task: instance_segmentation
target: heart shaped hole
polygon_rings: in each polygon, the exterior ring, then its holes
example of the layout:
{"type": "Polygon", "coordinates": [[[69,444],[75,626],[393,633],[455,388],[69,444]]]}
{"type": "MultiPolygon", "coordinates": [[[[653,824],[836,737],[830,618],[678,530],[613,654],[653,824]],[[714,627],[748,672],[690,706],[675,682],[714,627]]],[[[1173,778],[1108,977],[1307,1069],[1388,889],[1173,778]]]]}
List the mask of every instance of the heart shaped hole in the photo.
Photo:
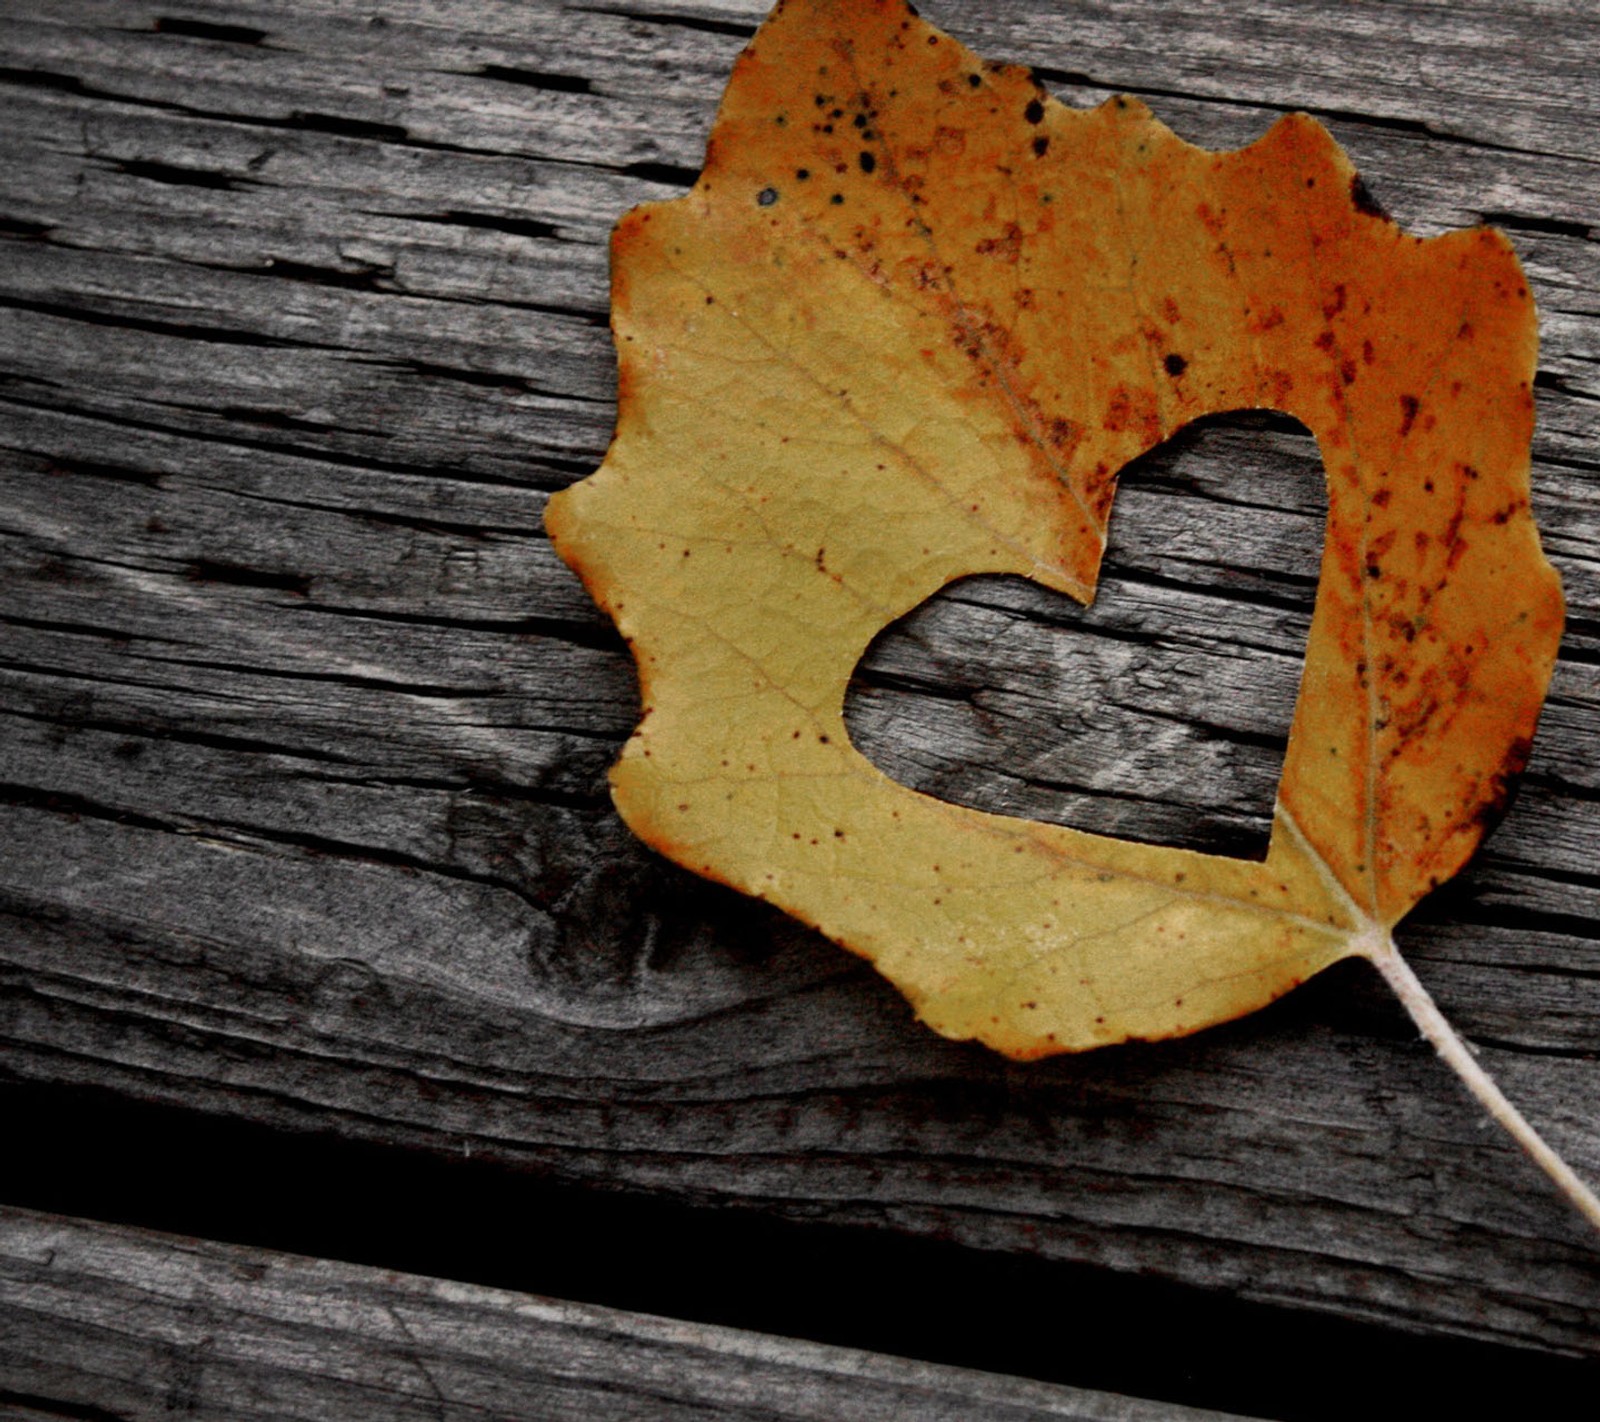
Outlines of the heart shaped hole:
{"type": "Polygon", "coordinates": [[[1321,457],[1307,428],[1286,415],[1252,410],[1197,421],[1123,470],[1096,600],[1091,609],[1020,577],[976,576],[952,584],[880,633],[856,668],[844,706],[850,737],[860,751],[900,784],[951,803],[1131,839],[1247,859],[1264,859],[1312,612],[1327,509],[1321,457]]]}

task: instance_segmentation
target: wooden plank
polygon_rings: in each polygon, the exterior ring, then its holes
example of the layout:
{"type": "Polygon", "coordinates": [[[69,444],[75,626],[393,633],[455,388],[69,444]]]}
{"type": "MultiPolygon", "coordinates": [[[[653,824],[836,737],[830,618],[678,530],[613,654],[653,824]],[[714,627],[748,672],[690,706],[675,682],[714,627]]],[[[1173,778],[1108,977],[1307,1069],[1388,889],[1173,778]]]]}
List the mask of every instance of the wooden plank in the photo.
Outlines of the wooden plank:
{"type": "Polygon", "coordinates": [[[496,1290],[0,1207],[0,1416],[153,1419],[173,1415],[291,1422],[466,1418],[765,1422],[848,1417],[866,1422],[1063,1419],[1079,1422],[1225,1422],[1223,1414],[496,1290]]]}
{"type": "MultiPolygon", "coordinates": [[[[594,466],[609,437],[614,379],[605,321],[605,231],[631,202],[672,194],[692,177],[721,85],[757,6],[392,3],[376,16],[331,3],[69,0],[0,26],[0,219],[0,737],[4,1070],[267,1122],[306,1123],[450,1154],[466,1143],[571,1182],[713,1201],[1178,1280],[1269,1303],[1579,1355],[1600,1353],[1600,1254],[1527,1164],[1491,1134],[1377,988],[1348,971],[1254,1019],[1186,1041],[1017,1068],[930,1036],[867,970],[784,919],[654,860],[614,819],[602,778],[637,710],[627,653],[541,535],[543,497],[594,466]]],[[[1420,233],[1494,216],[1519,243],[1544,316],[1535,502],[1568,588],[1572,626],[1520,802],[1474,868],[1418,912],[1404,936],[1416,967],[1530,1116],[1592,1179],[1600,1175],[1600,877],[1595,874],[1600,615],[1593,131],[1597,18],[1582,4],[1326,7],[1303,0],[1171,10],[1118,0],[1064,23],[1038,0],[944,1],[930,15],[992,55],[1034,62],[1072,103],[1129,87],[1195,142],[1242,143],[1296,104],[1324,114],[1389,209],[1420,233]]],[[[1321,507],[1314,450],[1283,423],[1248,416],[1184,439],[1127,479],[1102,601],[1087,615],[1029,586],[980,579],[947,592],[873,649],[852,693],[851,733],[895,776],[961,802],[1229,852],[1261,841],[1293,696],[1321,507]]]]}

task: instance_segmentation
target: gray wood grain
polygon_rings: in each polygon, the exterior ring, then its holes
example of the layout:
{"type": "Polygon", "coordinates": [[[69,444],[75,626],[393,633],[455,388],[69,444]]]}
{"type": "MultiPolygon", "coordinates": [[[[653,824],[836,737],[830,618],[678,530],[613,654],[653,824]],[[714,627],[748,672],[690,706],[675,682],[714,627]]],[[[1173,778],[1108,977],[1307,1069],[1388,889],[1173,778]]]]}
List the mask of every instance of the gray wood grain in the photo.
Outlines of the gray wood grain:
{"type": "Polygon", "coordinates": [[[1225,1422],[1223,1414],[460,1284],[0,1207],[0,1417],[115,1417],[131,1422],[181,1415],[207,1419],[338,1419],[349,1422],[479,1418],[667,1422],[696,1418],[743,1422],[858,1419],[862,1422],[1065,1419],[1075,1422],[1225,1422]]]}
{"type": "MultiPolygon", "coordinates": [[[[0,834],[0,1060],[9,1074],[449,1152],[467,1144],[560,1177],[1142,1272],[1293,1307],[1571,1353],[1600,1352],[1600,1252],[1582,1226],[1478,1115],[1376,987],[1349,970],[1253,1019],[1185,1041],[1018,1068],[928,1035],[867,969],[780,917],[652,858],[610,812],[603,777],[638,708],[627,653],[542,537],[542,500],[599,461],[613,418],[604,239],[621,211],[690,182],[727,69],[759,13],[752,4],[245,3],[63,0],[0,20],[0,834]]],[[[991,55],[1034,63],[1070,103],[1128,88],[1196,143],[1244,143],[1287,107],[1321,113],[1395,217],[1422,233],[1492,217],[1514,236],[1543,312],[1535,504],[1570,597],[1570,632],[1521,799],[1476,865],[1413,916],[1402,946],[1513,1097],[1590,1178],[1600,1178],[1600,890],[1593,808],[1600,795],[1600,556],[1594,14],[1585,4],[1323,6],[1307,0],[1170,8],[1119,0],[1062,14],[1038,0],[929,0],[929,16],[991,55]]],[[[1242,417],[1180,440],[1127,478],[1100,602],[1088,613],[1022,583],[978,579],[949,590],[874,647],[852,693],[851,734],[898,778],[964,803],[1232,852],[1261,843],[1294,692],[1322,499],[1310,444],[1279,421],[1242,417]]]]}

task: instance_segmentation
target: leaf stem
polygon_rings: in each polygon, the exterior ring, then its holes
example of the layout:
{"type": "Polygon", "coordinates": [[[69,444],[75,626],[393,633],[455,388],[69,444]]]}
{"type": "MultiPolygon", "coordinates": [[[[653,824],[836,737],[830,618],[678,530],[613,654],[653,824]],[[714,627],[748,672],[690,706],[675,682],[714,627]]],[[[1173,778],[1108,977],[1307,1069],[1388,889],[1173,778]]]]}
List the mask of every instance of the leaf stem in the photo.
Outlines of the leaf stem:
{"type": "Polygon", "coordinates": [[[1600,1230],[1600,1198],[1584,1183],[1561,1156],[1548,1145],[1481,1066],[1466,1041],[1458,1035],[1397,950],[1390,935],[1375,933],[1362,950],[1390,985],[1422,1033],[1487,1111],[1514,1139],[1588,1221],[1600,1230]]]}

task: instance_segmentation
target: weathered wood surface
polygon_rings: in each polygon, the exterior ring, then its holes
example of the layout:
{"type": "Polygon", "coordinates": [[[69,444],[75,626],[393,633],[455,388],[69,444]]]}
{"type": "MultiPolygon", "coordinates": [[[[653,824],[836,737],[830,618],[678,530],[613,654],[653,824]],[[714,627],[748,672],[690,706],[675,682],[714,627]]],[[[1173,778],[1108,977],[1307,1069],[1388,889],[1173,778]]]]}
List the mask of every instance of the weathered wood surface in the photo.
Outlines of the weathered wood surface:
{"type": "Polygon", "coordinates": [[[399,1422],[403,1419],[592,1419],[596,1422],[779,1422],[783,1419],[864,1422],[1019,1422],[1050,1418],[1084,1422],[1225,1422],[1225,1414],[1016,1379],[265,1251],[225,1246],[0,1207],[0,1418],[115,1417],[130,1422],[171,1417],[399,1422]]]}
{"type": "MultiPolygon", "coordinates": [[[[201,3],[56,0],[0,19],[0,478],[3,1069],[16,1079],[93,1084],[202,1111],[516,1160],[563,1180],[866,1226],[1172,1278],[1263,1301],[1567,1353],[1600,1353],[1600,1248],[1525,1162],[1492,1132],[1378,989],[1350,969],[1251,1020],[1181,1042],[1019,1068],[930,1036],[866,969],[787,921],[652,859],[614,819],[602,778],[637,709],[627,654],[541,536],[543,498],[598,462],[613,418],[604,239],[623,209],[691,181],[720,88],[759,4],[201,3]]],[[[1571,628],[1521,800],[1473,868],[1404,927],[1411,961],[1514,1098],[1591,1179],[1600,1178],[1600,770],[1600,543],[1595,126],[1600,22],[1580,2],[1327,7],[1309,0],[1174,8],[1122,0],[1060,15],[1039,0],[929,0],[928,14],[987,55],[1033,63],[1068,102],[1139,91],[1179,133],[1214,147],[1246,142],[1288,107],[1321,113],[1398,219],[1424,233],[1491,217],[1517,241],[1543,313],[1534,501],[1570,596],[1571,628]]],[[[1026,585],[979,580],[949,591],[873,651],[853,696],[852,733],[893,774],[958,801],[1226,851],[1262,841],[1308,615],[1322,496],[1310,444],[1266,418],[1186,438],[1123,487],[1101,601],[1089,616],[1026,585]]]]}

